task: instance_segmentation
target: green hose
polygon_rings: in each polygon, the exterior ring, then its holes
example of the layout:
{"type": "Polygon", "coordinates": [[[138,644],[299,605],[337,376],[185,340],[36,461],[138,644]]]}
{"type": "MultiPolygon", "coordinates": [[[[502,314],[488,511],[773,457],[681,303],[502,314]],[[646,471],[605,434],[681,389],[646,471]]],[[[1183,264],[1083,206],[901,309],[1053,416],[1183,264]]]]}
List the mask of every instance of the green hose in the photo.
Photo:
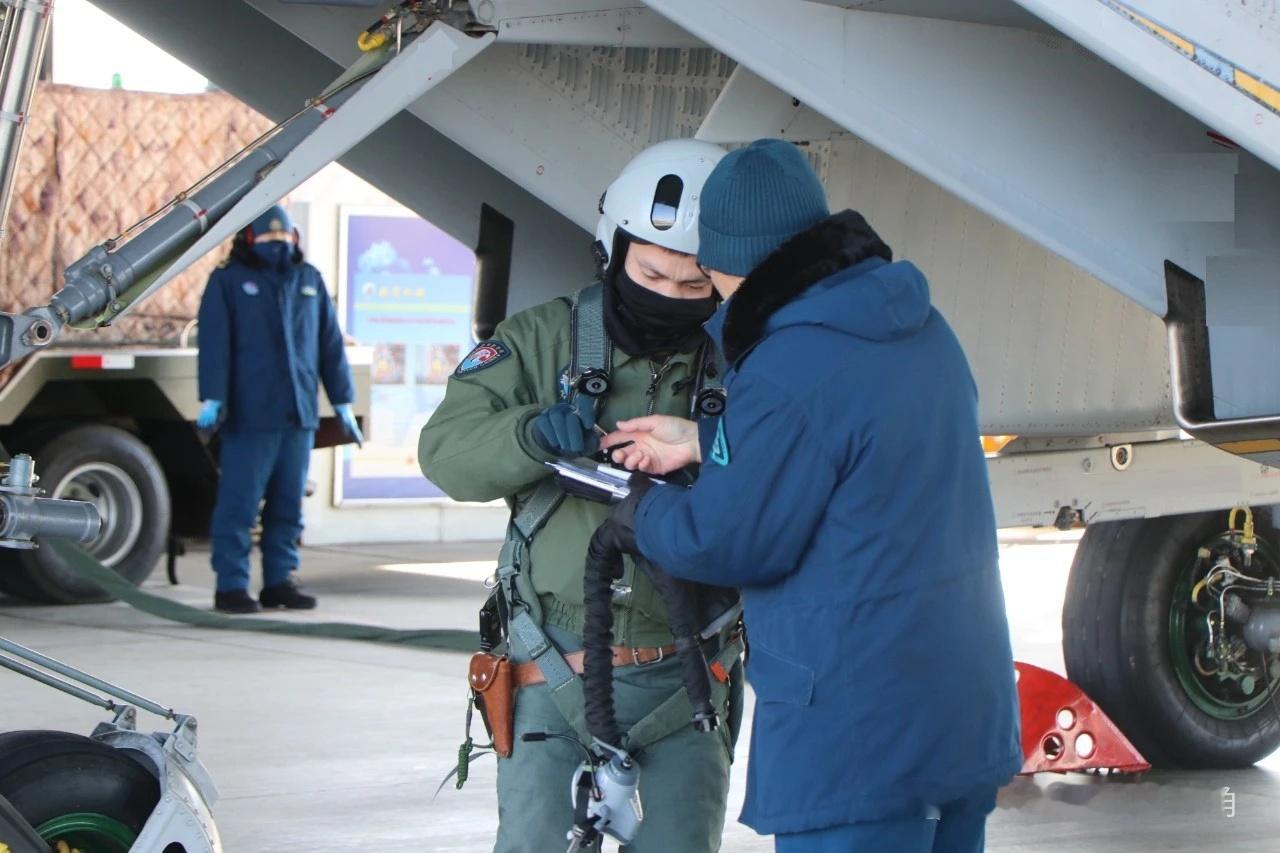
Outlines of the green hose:
{"type": "Polygon", "coordinates": [[[475,652],[478,642],[476,632],[454,629],[395,629],[377,626],[337,622],[304,623],[253,616],[229,615],[196,608],[142,591],[88,554],[75,544],[65,540],[46,540],[42,545],[53,550],[75,574],[101,587],[105,592],[144,613],[168,620],[204,628],[225,629],[287,635],[353,640],[445,651],[475,652]]]}

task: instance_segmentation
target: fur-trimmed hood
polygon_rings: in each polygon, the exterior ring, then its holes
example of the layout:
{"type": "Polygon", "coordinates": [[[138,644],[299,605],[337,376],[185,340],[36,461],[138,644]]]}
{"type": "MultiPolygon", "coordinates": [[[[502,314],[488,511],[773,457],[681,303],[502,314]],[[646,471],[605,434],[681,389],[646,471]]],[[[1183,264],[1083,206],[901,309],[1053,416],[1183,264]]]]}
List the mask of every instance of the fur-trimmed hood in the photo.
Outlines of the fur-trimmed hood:
{"type": "Polygon", "coordinates": [[[927,282],[918,269],[908,262],[892,263],[892,252],[860,214],[847,209],[825,219],[784,243],[748,275],[735,295],[724,304],[708,328],[721,341],[726,358],[733,364],[769,333],[793,325],[819,325],[871,340],[890,340],[912,334],[925,324],[931,309],[927,282]]]}

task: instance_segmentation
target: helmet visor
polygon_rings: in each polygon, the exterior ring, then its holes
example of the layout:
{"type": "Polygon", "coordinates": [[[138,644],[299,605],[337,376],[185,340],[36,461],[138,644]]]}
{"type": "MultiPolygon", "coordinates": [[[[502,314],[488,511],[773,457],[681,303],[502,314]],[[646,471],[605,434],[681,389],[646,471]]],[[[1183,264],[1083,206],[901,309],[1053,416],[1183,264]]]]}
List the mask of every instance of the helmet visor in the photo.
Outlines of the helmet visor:
{"type": "Polygon", "coordinates": [[[683,180],[674,174],[667,174],[658,181],[651,210],[650,221],[654,228],[658,230],[668,230],[676,224],[683,191],[683,180]]]}

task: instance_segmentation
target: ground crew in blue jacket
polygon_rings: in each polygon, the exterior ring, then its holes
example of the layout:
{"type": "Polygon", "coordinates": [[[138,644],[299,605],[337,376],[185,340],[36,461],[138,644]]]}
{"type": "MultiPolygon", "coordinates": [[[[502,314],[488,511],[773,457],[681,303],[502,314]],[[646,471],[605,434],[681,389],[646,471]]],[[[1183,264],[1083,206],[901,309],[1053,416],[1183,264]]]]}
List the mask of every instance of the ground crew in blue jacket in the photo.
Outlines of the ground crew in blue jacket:
{"type": "Polygon", "coordinates": [[[292,579],[299,562],[297,543],[302,530],[302,503],[310,454],[318,421],[318,381],[322,383],[349,435],[358,442],[363,440],[351,406],[355,391],[333,305],[318,270],[303,261],[296,231],[283,207],[272,207],[236,236],[230,257],[210,276],[199,310],[199,393],[203,404],[196,426],[221,430],[220,476],[212,524],[212,565],[217,577],[215,608],[228,612],[251,613],[264,607],[315,608],[315,598],[302,592],[292,579]],[[251,532],[261,508],[263,585],[258,601],[249,596],[251,532]]]}
{"type": "Polygon", "coordinates": [[[601,443],[638,442],[614,458],[653,471],[701,458],[703,471],[691,489],[667,485],[637,490],[601,530],[680,578],[741,588],[749,647],[747,675],[757,694],[743,822],[776,838],[778,851],[862,851],[977,853],[996,792],[1022,765],[1013,664],[998,568],[993,508],[978,431],[976,388],[960,345],[930,299],[924,274],[909,262],[893,262],[890,250],[856,211],[829,215],[822,187],[803,155],[790,144],[773,139],[730,153],[715,168],[702,193],[699,260],[726,301],[707,326],[729,362],[726,412],[699,445],[688,422],[650,418],[624,423],[601,443]]]}

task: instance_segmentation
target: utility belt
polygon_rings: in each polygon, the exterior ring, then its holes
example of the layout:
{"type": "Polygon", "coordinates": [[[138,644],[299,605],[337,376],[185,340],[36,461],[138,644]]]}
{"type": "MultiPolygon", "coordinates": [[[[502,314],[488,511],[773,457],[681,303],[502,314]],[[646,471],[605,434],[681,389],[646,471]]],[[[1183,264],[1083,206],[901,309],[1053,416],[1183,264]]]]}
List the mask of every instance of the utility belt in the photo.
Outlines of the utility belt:
{"type": "MultiPolygon", "coordinates": [[[[509,655],[480,650],[471,659],[468,676],[468,684],[495,753],[502,757],[510,757],[514,748],[514,713],[516,694],[519,689],[547,683],[547,679],[537,661],[513,662],[509,655]]],[[[627,733],[628,749],[638,751],[688,725],[688,710],[679,706],[684,695],[682,688],[627,733]]],[[[732,627],[703,642],[709,670],[715,682],[727,690],[733,668],[743,651],[742,631],[736,621],[732,627]]],[[[614,668],[642,668],[662,662],[675,655],[676,645],[658,647],[612,646],[614,668]]],[[[578,682],[583,671],[584,651],[562,652],[556,649],[578,682]]]]}

